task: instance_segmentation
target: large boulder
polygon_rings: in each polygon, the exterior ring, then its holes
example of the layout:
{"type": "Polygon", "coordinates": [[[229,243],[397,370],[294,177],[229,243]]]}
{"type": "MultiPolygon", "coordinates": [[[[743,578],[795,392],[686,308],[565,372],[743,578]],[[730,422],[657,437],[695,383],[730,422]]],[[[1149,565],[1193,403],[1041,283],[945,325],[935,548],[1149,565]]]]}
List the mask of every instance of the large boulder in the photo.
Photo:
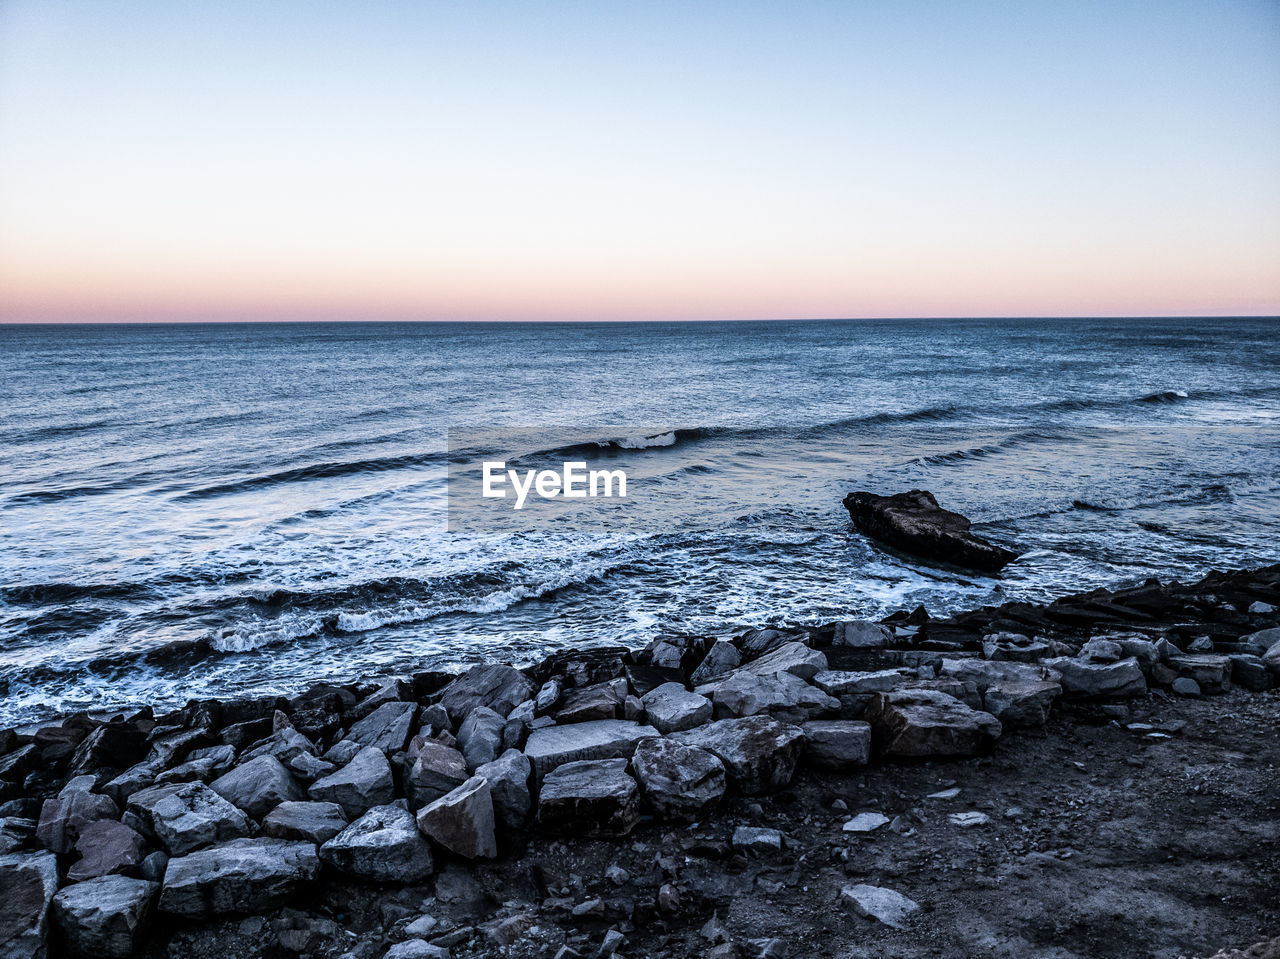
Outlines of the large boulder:
{"type": "Polygon", "coordinates": [[[746,664],[742,669],[760,676],[770,676],[781,673],[788,673],[794,675],[807,682],[820,672],[827,670],[828,664],[825,655],[797,641],[787,643],[746,664]]]}
{"type": "Polygon", "coordinates": [[[156,883],[120,876],[104,876],[65,887],[53,898],[52,907],[55,924],[71,955],[101,959],[126,959],[134,953],[141,941],[154,904],[158,887],[156,883]]]}
{"type": "Polygon", "coordinates": [[[457,737],[459,747],[466,762],[469,771],[497,758],[503,750],[503,732],[505,724],[504,717],[489,707],[480,706],[470,712],[459,726],[457,737]]]}
{"type": "Polygon", "coordinates": [[[678,743],[670,739],[654,738],[644,740],[638,745],[632,760],[632,766],[645,798],[658,816],[666,819],[693,820],[716,808],[726,790],[727,780],[724,765],[720,759],[707,750],[678,743]]]}
{"type": "Polygon", "coordinates": [[[47,955],[46,948],[49,907],[58,887],[58,871],[56,855],[48,852],[0,854],[0,857],[0,929],[0,955],[7,959],[43,959],[47,955]]]}
{"type": "Polygon", "coordinates": [[[941,508],[932,494],[923,490],[912,490],[905,493],[883,496],[864,491],[848,493],[843,502],[856,528],[865,535],[901,551],[929,560],[986,572],[997,572],[1018,556],[1014,553],[972,534],[970,520],[960,514],[941,508]]]}
{"type": "Polygon", "coordinates": [[[456,749],[434,740],[423,737],[416,737],[411,743],[405,761],[405,790],[412,807],[419,808],[451,791],[469,778],[467,763],[463,754],[456,749]]]}
{"type": "Polygon", "coordinates": [[[912,915],[920,909],[917,903],[894,890],[863,884],[856,884],[842,888],[840,902],[859,916],[874,920],[894,928],[904,928],[912,915]]]}
{"type": "MultiPolygon", "coordinates": [[[[172,791],[159,796],[154,803],[149,804],[149,823],[152,833],[170,855],[183,855],[203,846],[248,836],[253,830],[246,813],[201,782],[177,785],[172,791]]],[[[130,809],[137,809],[140,804],[131,804],[130,809]]]]}
{"type": "Polygon", "coordinates": [[[321,844],[334,837],[349,824],[341,806],[332,802],[302,802],[288,801],[280,804],[265,817],[262,824],[263,835],[274,838],[304,841],[321,844]]]}
{"type": "Polygon", "coordinates": [[[802,727],[806,745],[805,754],[806,760],[816,766],[828,769],[848,769],[868,764],[871,746],[871,728],[867,722],[844,720],[818,720],[804,723],[802,727]]]}
{"type": "Polygon", "coordinates": [[[272,755],[292,774],[305,782],[311,782],[334,771],[334,765],[317,756],[315,744],[291,726],[275,731],[272,736],[250,748],[241,758],[243,763],[265,755],[272,755]]]}
{"type": "Polygon", "coordinates": [[[391,803],[395,798],[395,785],[390,765],[384,752],[375,746],[363,747],[343,768],[314,782],[307,791],[309,797],[314,801],[337,803],[348,819],[355,819],[372,807],[391,803]]]}
{"type": "Polygon", "coordinates": [[[124,770],[141,761],[149,751],[149,746],[144,735],[134,723],[121,721],[103,724],[90,733],[78,746],[71,760],[69,771],[70,775],[96,774],[105,769],[124,770]]]}
{"type": "Polygon", "coordinates": [[[780,720],[797,724],[820,716],[837,713],[842,707],[841,701],[824,692],[793,673],[783,672],[761,675],[744,668],[701,689],[709,694],[714,704],[714,715],[721,719],[765,714],[780,720]]]}
{"type": "Polygon", "coordinates": [[[494,808],[489,783],[484,777],[477,776],[420,810],[417,815],[417,824],[422,833],[446,849],[466,859],[494,858],[497,854],[494,808]]]}
{"type": "Polygon", "coordinates": [[[119,818],[120,810],[110,797],[89,792],[94,777],[86,776],[73,780],[54,798],[46,800],[42,806],[36,832],[37,839],[47,848],[56,853],[63,854],[70,852],[84,826],[93,821],[119,818]]]}
{"type": "Polygon", "coordinates": [[[1098,663],[1071,657],[1057,657],[1042,661],[1043,665],[1057,673],[1064,692],[1067,696],[1094,698],[1123,698],[1140,695],[1146,691],[1146,682],[1136,658],[1129,658],[1110,663],[1098,663]]]}
{"type": "Polygon", "coordinates": [[[998,719],[1004,728],[1022,728],[1043,726],[1047,721],[1054,701],[1063,691],[1059,682],[1045,681],[1008,681],[989,685],[983,692],[983,703],[985,710],[998,719]]]}
{"type": "Polygon", "coordinates": [[[104,819],[86,824],[81,830],[74,849],[81,857],[70,866],[67,875],[68,881],[75,882],[134,869],[140,865],[146,853],[146,841],[141,835],[129,826],[119,821],[104,819]]]}
{"type": "Polygon", "coordinates": [[[945,757],[970,756],[987,751],[1003,731],[1000,722],[988,713],[975,710],[953,697],[935,690],[907,689],[875,695],[864,716],[871,725],[875,744],[883,755],[898,757],[945,757]]]}
{"type": "Polygon", "coordinates": [[[514,830],[522,826],[529,814],[531,807],[531,797],[529,783],[533,767],[526,755],[515,749],[509,749],[498,758],[477,768],[476,775],[485,779],[489,784],[495,813],[499,821],[508,828],[514,830]]]}
{"type": "Polygon", "coordinates": [[[282,801],[301,801],[307,797],[301,786],[274,756],[264,755],[240,765],[212,782],[209,788],[253,817],[259,820],[282,801]]]}
{"type": "Polygon", "coordinates": [[[641,699],[645,707],[645,716],[648,723],[663,734],[695,727],[711,720],[713,711],[712,701],[703,696],[688,690],[679,683],[671,682],[659,686],[645,694],[641,699]]]}
{"type": "Polygon", "coordinates": [[[939,672],[941,676],[955,679],[962,683],[972,683],[980,694],[993,684],[1056,682],[1059,676],[1047,667],[1012,661],[998,661],[961,658],[941,660],[939,672]]]}
{"type": "Polygon", "coordinates": [[[892,631],[882,624],[870,621],[855,620],[839,622],[834,625],[832,645],[866,649],[884,647],[893,639],[892,631]]]}
{"type": "Polygon", "coordinates": [[[242,838],[170,859],[165,870],[159,905],[161,912],[199,919],[230,913],[260,912],[286,901],[319,876],[320,862],[313,844],[269,838],[242,838]]]}
{"type": "Polygon", "coordinates": [[[373,746],[388,754],[404,749],[409,739],[418,708],[414,702],[386,702],[364,718],[352,725],[345,738],[363,747],[373,746]]]}
{"type": "Polygon", "coordinates": [[[540,781],[550,771],[567,762],[592,759],[630,758],[639,740],[660,735],[654,727],[627,720],[599,720],[563,726],[549,726],[532,730],[525,745],[525,754],[531,761],[536,779],[540,781]]]}
{"type": "Polygon", "coordinates": [[[1193,679],[1205,693],[1220,693],[1228,691],[1231,685],[1232,665],[1230,656],[1214,654],[1184,654],[1170,656],[1167,661],[1169,667],[1177,671],[1179,676],[1193,679]]]}
{"type": "Polygon", "coordinates": [[[614,759],[578,761],[562,764],[546,775],[539,795],[538,822],[542,829],[553,834],[595,837],[628,835],[639,820],[639,790],[636,782],[627,772],[627,759],[614,759]]]}
{"type": "Polygon", "coordinates": [[[479,665],[472,668],[444,688],[440,694],[439,703],[446,709],[453,723],[461,722],[474,708],[485,706],[505,717],[520,703],[532,697],[535,691],[532,684],[518,669],[503,665],[479,665]]]}
{"type": "Polygon", "coordinates": [[[697,729],[673,734],[670,738],[680,743],[705,749],[715,755],[724,763],[731,782],[740,790],[749,795],[767,792],[788,785],[793,775],[804,744],[804,735],[799,727],[762,716],[716,721],[697,729]]]}
{"type": "Polygon", "coordinates": [[[424,879],[434,871],[434,863],[429,844],[419,831],[414,816],[397,803],[374,807],[321,847],[320,858],[338,871],[360,879],[377,882],[411,883],[424,879]]]}
{"type": "Polygon", "coordinates": [[[736,646],[726,640],[717,640],[711,647],[691,676],[691,682],[696,686],[733,671],[741,664],[741,655],[736,646]]]}
{"type": "Polygon", "coordinates": [[[565,691],[552,715],[559,724],[567,724],[595,720],[616,718],[622,710],[630,689],[626,678],[615,679],[565,691]]]}

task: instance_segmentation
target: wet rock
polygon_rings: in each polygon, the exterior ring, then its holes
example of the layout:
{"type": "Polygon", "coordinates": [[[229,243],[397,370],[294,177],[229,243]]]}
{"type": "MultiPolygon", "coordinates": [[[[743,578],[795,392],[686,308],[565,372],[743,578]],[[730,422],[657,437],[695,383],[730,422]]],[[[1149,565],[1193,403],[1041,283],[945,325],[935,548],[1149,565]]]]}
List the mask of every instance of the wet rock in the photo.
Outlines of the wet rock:
{"type": "Polygon", "coordinates": [[[1254,655],[1261,656],[1274,646],[1280,643],[1280,627],[1274,627],[1259,631],[1240,637],[1239,644],[1243,650],[1254,655]]]}
{"type": "Polygon", "coordinates": [[[154,781],[157,785],[168,783],[182,783],[196,781],[207,782],[228,772],[235,765],[235,750],[232,746],[224,744],[218,746],[208,747],[192,751],[187,761],[157,775],[154,781]]]}
{"type": "Polygon", "coordinates": [[[841,903],[858,915],[878,921],[893,928],[904,928],[911,916],[920,908],[918,904],[894,890],[863,884],[843,887],[840,897],[841,903]]]}
{"type": "Polygon", "coordinates": [[[705,749],[717,756],[725,765],[730,781],[746,794],[753,795],[783,787],[790,782],[803,747],[804,734],[797,726],[760,716],[752,717],[717,721],[697,729],[673,734],[671,738],[677,742],[705,749]]]}
{"type": "Polygon", "coordinates": [[[413,702],[388,702],[380,706],[363,719],[352,725],[344,738],[363,747],[375,747],[388,754],[404,749],[409,739],[418,708],[413,702]]]}
{"type": "Polygon", "coordinates": [[[550,711],[559,700],[563,689],[563,685],[559,677],[553,677],[543,684],[539,690],[534,700],[536,713],[544,714],[550,711]]]}
{"type": "Polygon", "coordinates": [[[759,827],[739,826],[734,829],[732,840],[734,848],[744,852],[759,855],[775,855],[782,851],[784,843],[782,833],[775,829],[759,827]]]}
{"type": "Polygon", "coordinates": [[[864,722],[845,720],[819,720],[804,723],[802,727],[805,739],[805,757],[812,765],[829,769],[847,769],[868,764],[872,738],[870,725],[864,722]]]}
{"type": "Polygon", "coordinates": [[[155,883],[121,876],[104,876],[68,886],[57,893],[52,902],[54,922],[71,955],[106,959],[126,959],[133,954],[142,940],[155,900],[158,887],[155,883]]]}
{"type": "Polygon", "coordinates": [[[340,832],[349,824],[342,807],[334,802],[312,801],[287,801],[280,804],[265,817],[262,823],[263,835],[274,838],[303,841],[322,844],[340,832]]]}
{"type": "Polygon", "coordinates": [[[598,837],[627,835],[639,820],[639,791],[637,783],[626,771],[628,763],[625,758],[578,761],[562,764],[546,775],[539,795],[538,822],[545,831],[558,834],[598,837]]]}
{"type": "Polygon", "coordinates": [[[45,959],[49,908],[58,886],[58,873],[56,855],[47,852],[0,854],[0,916],[0,955],[8,959],[45,959]]]}
{"type": "Polygon", "coordinates": [[[359,744],[348,739],[343,739],[334,745],[324,753],[323,758],[337,767],[345,765],[364,747],[359,744]]]}
{"type": "Polygon", "coordinates": [[[662,738],[641,740],[632,759],[632,766],[644,796],[659,818],[679,820],[694,820],[713,810],[719,803],[726,789],[727,779],[723,762],[709,751],[662,738]]]}
{"type": "Polygon", "coordinates": [[[525,754],[532,763],[535,776],[539,781],[559,765],[573,761],[631,757],[639,740],[660,735],[654,727],[623,720],[598,720],[565,726],[553,726],[532,730],[525,745],[525,754]]]}
{"type": "Polygon", "coordinates": [[[1223,693],[1230,689],[1232,668],[1230,656],[1211,654],[1186,654],[1168,657],[1167,664],[1181,676],[1195,681],[1203,692],[1211,694],[1223,693]]]}
{"type": "Polygon", "coordinates": [[[819,672],[826,671],[828,664],[825,655],[800,642],[789,642],[745,665],[742,669],[760,676],[771,676],[781,673],[788,673],[798,677],[807,683],[819,672]]]}
{"type": "Polygon", "coordinates": [[[416,737],[410,745],[407,761],[408,767],[405,777],[405,788],[412,807],[419,808],[450,792],[469,778],[467,764],[462,752],[431,739],[416,737]]]}
{"type": "Polygon", "coordinates": [[[499,822],[509,829],[515,830],[523,825],[531,810],[531,796],[529,787],[532,765],[527,757],[516,749],[506,750],[496,761],[482,765],[476,769],[476,775],[482,777],[489,783],[495,814],[499,822]]]}
{"type": "Polygon", "coordinates": [[[595,720],[616,718],[621,711],[629,691],[627,680],[622,677],[576,689],[570,689],[563,694],[554,715],[557,723],[564,724],[595,720]]]}
{"type": "Polygon", "coordinates": [[[240,765],[212,782],[209,788],[254,818],[259,820],[282,801],[300,801],[306,799],[306,794],[298,783],[274,756],[265,755],[240,765]]]}
{"type": "Polygon", "coordinates": [[[847,703],[851,697],[868,696],[873,693],[892,690],[903,684],[910,677],[901,670],[895,668],[875,671],[821,671],[813,677],[813,684],[830,695],[839,698],[842,703],[847,703]]]}
{"type": "Polygon", "coordinates": [[[748,659],[754,659],[764,655],[797,638],[795,634],[785,633],[778,629],[751,629],[736,639],[735,643],[744,657],[748,659]]]}
{"type": "Polygon", "coordinates": [[[933,690],[920,689],[877,694],[868,707],[865,717],[872,727],[874,741],[878,750],[885,755],[900,757],[953,756],[971,756],[987,751],[1002,732],[1000,722],[989,714],[972,709],[953,697],[933,690]]]}
{"type": "Polygon", "coordinates": [[[714,714],[718,719],[759,715],[768,715],[783,721],[797,723],[837,712],[841,709],[841,702],[793,674],[784,672],[762,676],[741,668],[728,676],[701,690],[709,694],[713,702],[714,714]]]}
{"type": "Polygon", "coordinates": [[[465,759],[468,770],[473,770],[479,766],[496,759],[503,751],[503,733],[505,722],[504,717],[490,708],[481,706],[471,711],[461,723],[457,735],[459,747],[465,759]]]}
{"type": "Polygon", "coordinates": [[[687,690],[683,685],[676,683],[666,683],[645,694],[642,699],[649,724],[663,734],[692,728],[712,720],[713,703],[705,697],[687,690]]]}
{"type": "Polygon", "coordinates": [[[371,809],[320,848],[320,858],[339,871],[367,881],[407,883],[423,880],[433,872],[434,864],[429,845],[418,829],[413,815],[397,803],[371,809]]]}
{"type": "Polygon", "coordinates": [[[466,859],[494,858],[497,854],[494,810],[490,787],[487,780],[477,776],[420,810],[417,815],[417,824],[422,833],[446,849],[466,859]]]}
{"type": "Polygon", "coordinates": [[[843,502],[856,528],[864,534],[897,549],[930,560],[987,572],[997,572],[1016,558],[1017,554],[974,535],[969,520],[960,514],[942,509],[932,494],[921,489],[883,497],[863,490],[848,494],[843,502]]]}
{"type": "Polygon", "coordinates": [[[883,648],[893,639],[892,631],[884,625],[872,621],[854,620],[836,623],[832,641],[832,645],[859,648],[883,648]]]}
{"type": "Polygon", "coordinates": [[[987,687],[983,695],[983,703],[985,710],[997,718],[1005,728],[1026,728],[1043,726],[1047,722],[1054,700],[1063,692],[1060,683],[1045,681],[1026,682],[1003,682],[987,687]]]}
{"type": "Polygon", "coordinates": [[[289,772],[305,782],[312,782],[321,777],[331,774],[335,769],[336,765],[317,756],[314,744],[305,736],[292,727],[285,727],[273,733],[271,737],[251,747],[241,758],[242,764],[265,755],[274,756],[289,772]]]}
{"type": "Polygon", "coordinates": [[[228,913],[261,912],[285,901],[318,877],[321,863],[312,844],[269,838],[242,838],[169,859],[159,901],[159,911],[191,918],[207,918],[228,913]]]}
{"type": "Polygon", "coordinates": [[[1059,674],[1064,693],[1070,696],[1094,698],[1123,698],[1140,695],[1146,691],[1146,681],[1136,659],[1131,658],[1108,664],[1093,663],[1069,657],[1057,657],[1043,661],[1043,665],[1059,674]]]}
{"type": "MultiPolygon", "coordinates": [[[[110,797],[88,791],[82,778],[77,786],[75,781],[62,790],[56,798],[46,800],[42,806],[35,837],[46,847],[57,854],[65,854],[71,851],[82,828],[90,822],[105,819],[118,819],[120,812],[116,804],[110,797]]],[[[92,777],[85,777],[88,781],[87,785],[92,786],[92,777]]]]}
{"type": "Polygon", "coordinates": [[[87,823],[82,827],[75,845],[75,852],[81,857],[69,867],[67,881],[76,882],[130,870],[139,866],[145,855],[146,843],[144,837],[123,822],[107,819],[87,823]]]}
{"type": "MultiPolygon", "coordinates": [[[[247,836],[251,833],[252,826],[245,812],[202,783],[189,783],[175,786],[171,790],[159,794],[146,808],[145,819],[152,833],[170,855],[182,855],[204,846],[247,836]]],[[[130,810],[140,810],[141,804],[131,802],[130,810]]]]}
{"type": "Polygon", "coordinates": [[[725,640],[717,640],[709,650],[691,676],[691,682],[696,686],[733,671],[741,664],[741,655],[738,650],[732,643],[725,640]]]}
{"type": "Polygon", "coordinates": [[[371,808],[392,802],[396,797],[392,770],[384,752],[375,746],[368,746],[361,749],[350,762],[337,771],[316,781],[307,791],[307,795],[314,801],[338,804],[348,819],[355,819],[371,808]]]}
{"type": "Polygon", "coordinates": [[[481,665],[472,668],[445,687],[440,696],[439,703],[447,710],[450,717],[455,723],[462,721],[470,712],[481,706],[492,709],[505,718],[516,705],[533,696],[534,692],[533,686],[524,675],[512,667],[501,665],[481,665]]]}

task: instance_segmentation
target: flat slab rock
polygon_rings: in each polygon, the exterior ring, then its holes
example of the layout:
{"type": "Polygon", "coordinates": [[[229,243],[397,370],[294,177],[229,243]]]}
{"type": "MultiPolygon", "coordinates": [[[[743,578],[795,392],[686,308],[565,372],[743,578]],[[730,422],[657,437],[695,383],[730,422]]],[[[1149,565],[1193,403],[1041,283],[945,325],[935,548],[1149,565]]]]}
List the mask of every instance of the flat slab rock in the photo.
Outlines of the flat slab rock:
{"type": "Polygon", "coordinates": [[[890,546],[925,559],[986,572],[997,572],[1017,557],[1016,553],[980,538],[970,531],[970,520],[958,513],[943,509],[929,491],[912,490],[908,492],[885,496],[863,491],[848,493],[843,502],[856,528],[866,535],[890,546]]]}
{"type": "Polygon", "coordinates": [[[598,837],[628,835],[639,820],[639,789],[635,779],[627,773],[628,761],[624,758],[578,761],[561,765],[546,776],[539,797],[538,820],[540,827],[549,833],[598,837]]]}
{"type": "Polygon", "coordinates": [[[532,765],[535,776],[539,781],[559,765],[574,761],[619,758],[630,758],[640,740],[661,735],[656,728],[632,721],[612,719],[592,721],[561,726],[550,726],[531,730],[524,751],[532,765]]]}
{"type": "Polygon", "coordinates": [[[872,727],[874,744],[881,754],[899,757],[952,757],[977,755],[990,749],[1003,730],[1001,724],[993,715],[973,709],[951,696],[935,690],[909,689],[875,695],[864,716],[872,727]]]}
{"type": "Polygon", "coordinates": [[[917,903],[905,896],[891,889],[864,884],[857,884],[843,887],[840,897],[841,903],[858,915],[875,920],[894,928],[903,928],[912,915],[921,908],[917,903]]]}
{"type": "Polygon", "coordinates": [[[162,912],[194,918],[241,912],[260,912],[266,907],[281,903],[319,876],[320,860],[312,843],[265,838],[235,840],[168,860],[159,905],[162,912]]]}
{"type": "Polygon", "coordinates": [[[705,749],[716,756],[724,763],[730,779],[741,791],[749,795],[759,794],[786,786],[791,780],[804,745],[804,734],[799,727],[762,716],[752,716],[747,718],[720,720],[694,730],[672,734],[670,738],[676,742],[705,749]]]}
{"type": "Polygon", "coordinates": [[[62,939],[73,954],[111,959],[126,959],[133,954],[143,935],[159,889],[156,883],[120,876],[105,876],[65,886],[54,898],[52,905],[55,923],[62,939]]]}

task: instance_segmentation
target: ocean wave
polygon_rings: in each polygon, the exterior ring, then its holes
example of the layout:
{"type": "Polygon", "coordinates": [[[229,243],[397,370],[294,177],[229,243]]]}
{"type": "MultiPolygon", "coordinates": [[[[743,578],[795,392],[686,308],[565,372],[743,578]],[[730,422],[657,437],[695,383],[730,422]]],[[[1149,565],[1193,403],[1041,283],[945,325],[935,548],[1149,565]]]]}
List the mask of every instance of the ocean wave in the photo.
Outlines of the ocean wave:
{"type": "Polygon", "coordinates": [[[1175,403],[1181,400],[1189,399],[1189,394],[1183,390],[1164,390],[1145,395],[1140,398],[1138,402],[1147,403],[1159,403],[1164,404],[1175,403]]]}
{"type": "Polygon", "coordinates": [[[374,458],[351,461],[323,462],[189,490],[174,498],[178,500],[196,500],[255,491],[281,485],[354,475],[410,469],[433,465],[443,465],[447,459],[447,453],[433,452],[374,458]]]}

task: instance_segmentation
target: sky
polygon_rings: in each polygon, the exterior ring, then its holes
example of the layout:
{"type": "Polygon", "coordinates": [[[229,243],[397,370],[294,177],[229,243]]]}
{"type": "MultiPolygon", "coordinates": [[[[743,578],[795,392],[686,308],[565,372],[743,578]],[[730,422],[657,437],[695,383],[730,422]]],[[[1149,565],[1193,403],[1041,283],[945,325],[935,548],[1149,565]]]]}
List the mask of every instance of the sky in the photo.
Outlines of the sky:
{"type": "Polygon", "coordinates": [[[1254,314],[1280,314],[1280,4],[1276,0],[953,2],[695,2],[389,2],[0,0],[0,321],[282,319],[570,320],[1254,314]]]}

